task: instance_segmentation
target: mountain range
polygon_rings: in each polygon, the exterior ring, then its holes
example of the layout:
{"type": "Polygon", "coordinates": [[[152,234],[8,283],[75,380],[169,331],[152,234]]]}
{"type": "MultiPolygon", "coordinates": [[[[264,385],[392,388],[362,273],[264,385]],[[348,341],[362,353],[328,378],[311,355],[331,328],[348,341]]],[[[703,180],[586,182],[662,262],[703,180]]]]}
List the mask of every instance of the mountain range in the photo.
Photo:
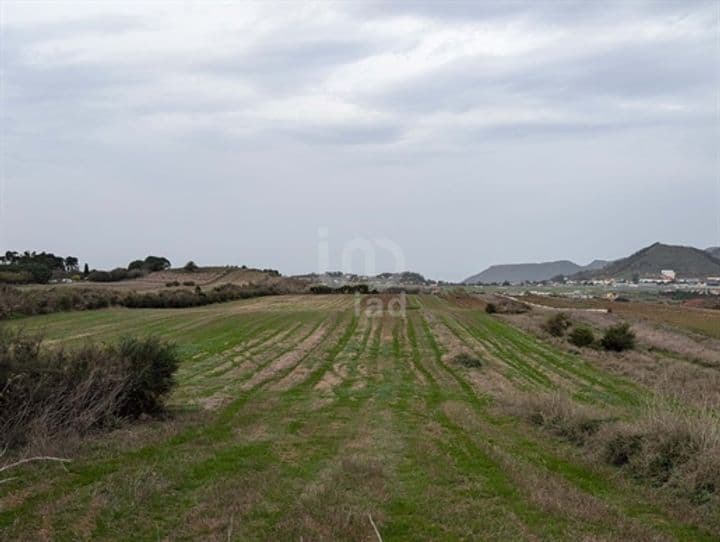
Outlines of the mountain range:
{"type": "Polygon", "coordinates": [[[514,282],[524,282],[548,280],[559,275],[570,276],[584,271],[593,272],[601,269],[610,262],[602,260],[596,260],[585,266],[581,266],[569,260],[535,263],[494,265],[479,273],[464,280],[463,283],[468,284],[514,282]]]}
{"type": "Polygon", "coordinates": [[[678,278],[699,278],[720,275],[720,247],[711,247],[705,250],[684,246],[662,244],[658,242],[646,247],[627,257],[610,262],[602,260],[596,260],[586,266],[581,266],[569,260],[535,263],[494,265],[479,273],[465,279],[464,284],[499,283],[507,281],[512,283],[548,280],[559,275],[579,280],[599,278],[632,279],[634,275],[645,276],[658,276],[661,270],[670,269],[675,271],[678,278]]]}

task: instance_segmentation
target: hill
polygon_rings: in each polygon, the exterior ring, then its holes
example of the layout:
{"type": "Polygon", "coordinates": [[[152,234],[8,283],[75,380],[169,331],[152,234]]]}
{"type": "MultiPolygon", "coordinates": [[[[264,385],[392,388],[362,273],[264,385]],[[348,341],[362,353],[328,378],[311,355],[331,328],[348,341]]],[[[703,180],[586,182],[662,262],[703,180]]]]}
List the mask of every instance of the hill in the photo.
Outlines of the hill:
{"type": "Polygon", "coordinates": [[[720,247],[710,247],[706,249],[706,252],[718,259],[720,259],[720,247]]]}
{"type": "Polygon", "coordinates": [[[674,270],[679,278],[699,278],[720,274],[720,260],[712,256],[709,252],[692,247],[662,244],[658,242],[640,250],[628,257],[614,261],[599,271],[589,272],[582,272],[574,277],[582,279],[595,278],[631,279],[634,275],[645,276],[658,276],[661,270],[667,269],[674,270]]]}
{"type": "Polygon", "coordinates": [[[596,271],[606,266],[609,262],[602,260],[595,260],[586,266],[581,266],[569,260],[537,263],[493,265],[483,271],[464,280],[463,284],[500,283],[507,281],[512,283],[525,282],[537,282],[550,279],[558,275],[569,276],[585,271],[596,271]]]}

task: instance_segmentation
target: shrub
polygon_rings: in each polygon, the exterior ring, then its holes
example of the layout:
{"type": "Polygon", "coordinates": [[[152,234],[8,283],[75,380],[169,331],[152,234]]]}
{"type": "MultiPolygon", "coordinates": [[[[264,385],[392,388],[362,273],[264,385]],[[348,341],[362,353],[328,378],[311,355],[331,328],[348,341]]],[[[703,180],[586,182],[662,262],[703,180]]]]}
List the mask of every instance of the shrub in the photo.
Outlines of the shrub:
{"type": "Polygon", "coordinates": [[[96,270],[89,273],[87,280],[94,282],[115,282],[124,280],[129,278],[131,272],[133,273],[133,276],[138,276],[134,271],[129,272],[123,268],[117,268],[110,271],[98,271],[96,270]]]}
{"type": "Polygon", "coordinates": [[[595,337],[593,331],[589,327],[585,326],[579,326],[574,328],[569,335],[568,340],[574,345],[578,347],[587,347],[592,345],[595,341],[595,337]]]}
{"type": "Polygon", "coordinates": [[[170,282],[166,282],[165,285],[167,287],[176,287],[180,285],[180,282],[176,281],[168,281],[170,282]]]}
{"type": "Polygon", "coordinates": [[[544,428],[557,436],[561,437],[577,445],[583,445],[590,438],[598,432],[604,420],[601,418],[601,414],[590,408],[578,405],[560,395],[538,395],[524,400],[518,407],[519,413],[527,418],[533,424],[544,428]]]}
{"type": "Polygon", "coordinates": [[[482,361],[468,353],[464,352],[457,355],[453,358],[453,362],[464,366],[468,368],[482,368],[482,361]]]}
{"type": "Polygon", "coordinates": [[[562,337],[570,326],[572,325],[569,315],[563,312],[560,312],[548,318],[542,327],[546,331],[553,336],[558,337],[562,337]]]}
{"type": "Polygon", "coordinates": [[[604,349],[618,352],[634,348],[635,344],[635,334],[630,328],[629,323],[621,323],[607,329],[600,342],[604,349]]]}
{"type": "Polygon", "coordinates": [[[197,265],[194,261],[190,261],[188,262],[187,262],[183,269],[186,272],[193,273],[197,271],[199,269],[197,265]]]}
{"type": "Polygon", "coordinates": [[[641,451],[643,435],[634,433],[618,432],[607,440],[604,447],[603,456],[605,461],[610,464],[616,466],[623,466],[629,463],[631,459],[641,451]]]}
{"type": "Polygon", "coordinates": [[[190,286],[188,287],[195,286],[196,283],[193,281],[184,281],[182,284],[185,286],[190,286]]]}
{"type": "Polygon", "coordinates": [[[117,413],[122,416],[137,417],[143,414],[155,414],[161,412],[164,407],[163,398],[175,386],[174,374],[179,366],[179,360],[173,345],[153,337],[142,339],[127,337],[122,339],[117,347],[117,353],[124,364],[124,368],[127,374],[126,386],[117,407],[117,413]]]}
{"type": "Polygon", "coordinates": [[[123,296],[117,292],[96,288],[71,288],[60,287],[45,289],[21,290],[6,286],[0,286],[0,319],[19,316],[43,314],[67,310],[83,310],[100,308],[122,303],[123,296]]]}
{"type": "Polygon", "coordinates": [[[600,461],[622,469],[637,480],[671,490],[674,496],[681,496],[696,504],[720,505],[720,432],[717,423],[717,415],[714,410],[698,411],[686,411],[668,410],[666,404],[648,408],[644,415],[626,423],[607,417],[607,412],[576,403],[570,399],[559,395],[534,395],[525,397],[515,404],[514,411],[536,425],[579,446],[584,446],[589,453],[600,461]]]}
{"type": "Polygon", "coordinates": [[[111,427],[123,418],[136,418],[143,414],[157,414],[164,409],[164,398],[174,384],[173,376],[178,366],[178,359],[173,346],[153,338],[144,339],[126,338],[116,345],[87,345],[71,350],[42,347],[42,339],[38,336],[0,330],[0,448],[35,445],[61,438],[80,436],[94,429],[111,427]]]}
{"type": "Polygon", "coordinates": [[[485,311],[486,313],[491,314],[497,313],[497,305],[491,302],[486,304],[485,311]]]}

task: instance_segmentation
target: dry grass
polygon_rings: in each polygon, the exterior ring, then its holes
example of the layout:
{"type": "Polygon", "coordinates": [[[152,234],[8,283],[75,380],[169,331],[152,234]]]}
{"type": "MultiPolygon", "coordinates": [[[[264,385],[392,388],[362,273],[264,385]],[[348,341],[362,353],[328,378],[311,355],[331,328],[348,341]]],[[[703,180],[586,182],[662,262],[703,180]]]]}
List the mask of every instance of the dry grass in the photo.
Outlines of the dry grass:
{"type": "Polygon", "coordinates": [[[506,408],[508,412],[524,418],[530,423],[576,445],[585,447],[596,460],[621,468],[637,479],[654,487],[661,488],[693,503],[711,508],[720,504],[720,426],[716,412],[673,408],[664,403],[656,401],[646,405],[641,415],[630,420],[623,420],[610,412],[579,404],[563,395],[555,394],[518,395],[506,408]]]}
{"type": "MultiPolygon", "coordinates": [[[[619,353],[587,348],[582,349],[581,356],[594,364],[617,375],[643,385],[668,398],[682,397],[682,401],[700,407],[720,408],[720,342],[713,339],[690,335],[666,327],[661,328],[643,321],[633,320],[631,324],[638,340],[638,346],[635,350],[619,353]]],[[[579,352],[575,347],[563,338],[549,337],[542,328],[548,313],[540,309],[529,313],[501,317],[505,320],[564,350],[579,352]]],[[[583,313],[569,311],[574,326],[582,325],[590,327],[599,337],[604,329],[621,321],[617,314],[583,313]]]]}
{"type": "Polygon", "coordinates": [[[583,300],[576,300],[568,298],[539,296],[526,296],[521,299],[537,304],[551,307],[568,309],[581,308],[610,309],[613,313],[627,319],[640,319],[657,324],[668,325],[720,339],[720,310],[697,308],[685,305],[664,303],[653,303],[636,301],[625,303],[597,299],[583,300]]]}

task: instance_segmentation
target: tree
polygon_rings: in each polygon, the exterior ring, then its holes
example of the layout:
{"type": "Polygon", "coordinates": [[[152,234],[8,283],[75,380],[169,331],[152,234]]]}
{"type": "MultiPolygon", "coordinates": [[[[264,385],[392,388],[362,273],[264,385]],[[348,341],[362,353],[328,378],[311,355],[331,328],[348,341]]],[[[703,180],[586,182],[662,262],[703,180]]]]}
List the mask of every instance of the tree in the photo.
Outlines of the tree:
{"type": "Polygon", "coordinates": [[[150,271],[159,271],[164,270],[170,268],[171,264],[167,258],[163,257],[152,256],[148,256],[145,260],[144,267],[150,271]]]}
{"type": "Polygon", "coordinates": [[[75,257],[69,256],[65,258],[64,263],[66,271],[71,272],[77,272],[79,269],[79,260],[75,257]]]}
{"type": "Polygon", "coordinates": [[[85,263],[84,266],[83,273],[83,277],[87,278],[90,273],[88,263],[85,263]]]}
{"type": "Polygon", "coordinates": [[[141,270],[145,267],[145,262],[142,260],[133,260],[128,266],[128,270],[133,270],[137,269],[141,270]]]}
{"type": "Polygon", "coordinates": [[[183,268],[185,272],[193,273],[195,272],[199,269],[197,265],[196,265],[194,261],[190,261],[185,264],[184,268],[183,268]]]}

